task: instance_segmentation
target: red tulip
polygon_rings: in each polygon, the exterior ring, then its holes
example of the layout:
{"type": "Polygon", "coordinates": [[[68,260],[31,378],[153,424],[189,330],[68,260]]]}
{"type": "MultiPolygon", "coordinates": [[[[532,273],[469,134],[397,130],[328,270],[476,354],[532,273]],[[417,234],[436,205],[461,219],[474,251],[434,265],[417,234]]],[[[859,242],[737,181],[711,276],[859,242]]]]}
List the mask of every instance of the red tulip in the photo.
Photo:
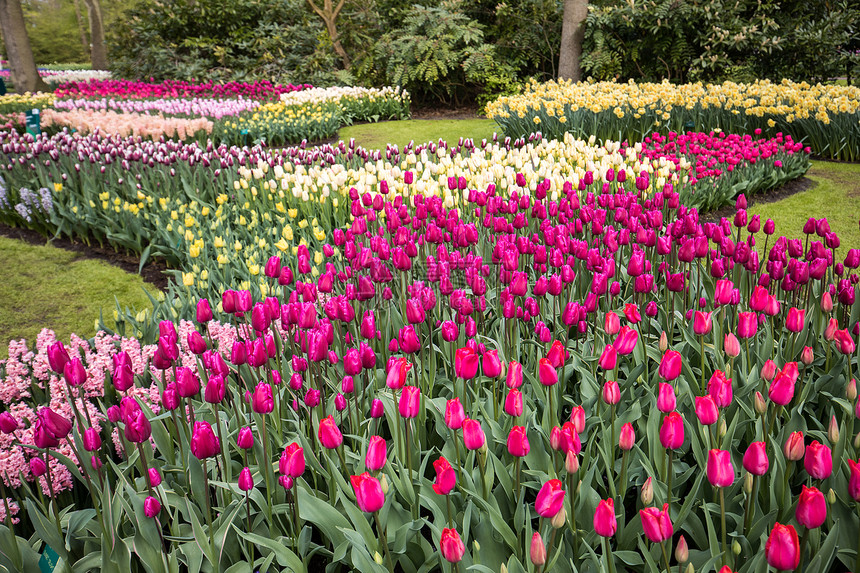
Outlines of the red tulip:
{"type": "Polygon", "coordinates": [[[624,308],[624,313],[627,320],[633,324],[638,324],[641,320],[641,316],[637,304],[627,303],[624,308]]]}
{"type": "Polygon", "coordinates": [[[433,466],[436,473],[436,479],[432,487],[437,494],[442,495],[448,495],[456,486],[457,478],[456,473],[448,461],[443,456],[433,462],[433,466]]]}
{"type": "Polygon", "coordinates": [[[112,378],[112,382],[116,390],[120,392],[124,392],[133,386],[134,382],[134,374],[132,369],[131,360],[127,352],[123,351],[113,356],[113,362],[114,368],[112,378]]]}
{"type": "Polygon", "coordinates": [[[824,523],[827,513],[827,506],[825,498],[822,492],[814,487],[807,487],[804,483],[798,502],[795,515],[798,523],[809,529],[814,529],[819,527],[824,523]]]}
{"type": "Polygon", "coordinates": [[[611,537],[617,532],[617,521],[614,508],[614,502],[612,498],[608,498],[599,502],[594,514],[593,521],[594,531],[599,535],[603,537],[611,537]]]}
{"type": "Polygon", "coordinates": [[[571,411],[570,417],[570,421],[573,425],[576,432],[581,434],[585,428],[585,412],[583,406],[579,405],[573,407],[571,411]]]}
{"type": "Polygon", "coordinates": [[[0,431],[5,434],[11,434],[19,428],[19,422],[7,411],[3,411],[5,412],[0,413],[0,431]]]}
{"type": "Polygon", "coordinates": [[[356,502],[360,510],[368,513],[372,513],[381,509],[384,504],[385,500],[380,481],[370,474],[366,472],[358,476],[350,476],[350,480],[356,496],[356,502]]]}
{"type": "Polygon", "coordinates": [[[710,379],[708,386],[708,392],[716,404],[720,408],[727,408],[731,403],[733,396],[731,379],[726,378],[725,374],[721,370],[716,370],[710,379]]]}
{"type": "Polygon", "coordinates": [[[618,354],[623,356],[631,354],[635,348],[638,340],[638,333],[633,329],[628,326],[623,326],[612,344],[618,354]]]}
{"type": "Polygon", "coordinates": [[[343,437],[332,415],[331,415],[319,422],[318,437],[324,448],[331,449],[337,449],[343,442],[343,437]]]}
{"type": "Polygon", "coordinates": [[[737,335],[741,338],[747,339],[755,336],[758,327],[757,316],[756,312],[740,312],[738,316],[738,320],[737,335]]]}
{"type": "Polygon", "coordinates": [[[70,359],[69,355],[62,342],[56,341],[48,347],[48,359],[50,368],[57,374],[63,374],[66,365],[70,359]]]}
{"type": "Polygon", "coordinates": [[[765,474],[769,467],[769,460],[767,456],[767,447],[765,442],[753,442],[747,449],[743,457],[743,466],[749,473],[757,476],[761,476],[765,474]]]}
{"type": "Polygon", "coordinates": [[[854,353],[856,347],[853,338],[846,328],[843,330],[836,330],[834,334],[834,339],[837,350],[843,354],[849,355],[854,353]]]}
{"type": "Polygon", "coordinates": [[[554,386],[558,381],[558,374],[547,358],[541,358],[539,361],[539,365],[538,374],[540,383],[545,386],[554,386]]]}
{"type": "Polygon", "coordinates": [[[511,388],[507,393],[504,406],[504,410],[509,416],[516,417],[522,415],[523,411],[523,400],[521,392],[515,388],[511,388]]]}
{"type": "Polygon", "coordinates": [[[470,450],[477,450],[481,448],[485,445],[486,439],[480,423],[476,420],[468,418],[464,420],[462,427],[464,443],[466,448],[470,450]]]}
{"type": "Polygon", "coordinates": [[[700,423],[707,426],[716,423],[719,416],[719,412],[716,404],[713,398],[709,395],[702,396],[695,396],[695,411],[700,423]]]}
{"type": "Polygon", "coordinates": [[[149,518],[153,518],[158,515],[161,510],[161,505],[160,501],[156,498],[152,496],[148,496],[144,502],[144,512],[145,516],[149,518]]]}
{"type": "Polygon", "coordinates": [[[855,461],[848,459],[850,473],[848,487],[849,494],[853,500],[860,502],[860,461],[855,461]]]}
{"type": "Polygon", "coordinates": [[[682,416],[677,412],[670,412],[664,419],[659,432],[660,441],[664,448],[669,449],[678,449],[683,445],[684,439],[684,421],[682,416]]]}
{"type": "Polygon", "coordinates": [[[561,480],[553,479],[546,482],[538,492],[535,502],[535,507],[537,512],[541,517],[552,518],[562,509],[564,500],[565,492],[562,488],[561,480]]]}
{"type": "Polygon", "coordinates": [[[219,374],[212,374],[208,380],[204,392],[204,399],[207,403],[220,404],[223,400],[226,394],[226,385],[223,377],[219,374]]]}
{"type": "Polygon", "coordinates": [[[253,448],[254,442],[254,437],[251,428],[246,426],[241,428],[238,434],[237,439],[237,444],[239,448],[245,450],[249,450],[253,448]]]}
{"type": "Polygon", "coordinates": [[[547,353],[547,358],[555,369],[563,367],[566,356],[566,351],[563,344],[559,341],[555,340],[552,345],[548,354],[547,353]]]}
{"type": "Polygon", "coordinates": [[[734,482],[735,475],[730,452],[716,449],[709,450],[707,465],[707,477],[712,486],[717,487],[730,487],[734,482]]]}
{"type": "Polygon", "coordinates": [[[365,465],[369,471],[379,471],[385,464],[387,460],[387,444],[383,437],[377,436],[372,436],[369,441],[366,456],[365,465]]]}
{"type": "Polygon", "coordinates": [[[654,507],[650,507],[640,510],[640,516],[644,533],[652,543],[661,543],[667,539],[671,538],[674,532],[672,523],[668,513],[668,504],[664,504],[662,511],[654,507]]]}
{"type": "Polygon", "coordinates": [[[789,404],[793,399],[795,388],[795,383],[788,374],[783,371],[779,371],[770,385],[769,390],[769,398],[775,403],[784,406],[789,404]]]}
{"type": "Polygon", "coordinates": [[[220,443],[211,426],[208,422],[202,421],[197,421],[194,425],[191,439],[190,448],[193,455],[199,459],[204,459],[216,456],[220,450],[220,443]]]}
{"type": "Polygon", "coordinates": [[[617,352],[612,344],[608,344],[604,349],[598,361],[599,367],[607,371],[613,370],[617,364],[617,352]]]}
{"type": "Polygon", "coordinates": [[[668,413],[674,411],[676,407],[676,398],[674,389],[669,383],[661,382],[658,387],[658,393],[657,406],[660,411],[664,413],[668,413]]]}
{"type": "Polygon", "coordinates": [[[149,468],[148,477],[149,485],[154,488],[159,486],[162,482],[162,477],[158,469],[154,468],[149,468]]]}
{"type": "Polygon", "coordinates": [[[522,366],[518,361],[510,361],[508,367],[506,382],[508,388],[519,388],[523,382],[522,366]]]}
{"type": "Polygon", "coordinates": [[[452,528],[443,528],[440,543],[440,550],[444,558],[451,563],[456,563],[462,560],[465,550],[465,546],[457,531],[452,528]]]}
{"type": "Polygon", "coordinates": [[[511,455],[517,457],[524,457],[529,454],[530,446],[525,428],[522,426],[514,426],[511,430],[508,437],[507,444],[508,450],[511,455]]]}
{"type": "Polygon", "coordinates": [[[404,387],[405,385],[408,373],[412,366],[405,357],[400,357],[392,360],[391,364],[389,368],[386,381],[386,385],[392,389],[399,389],[404,387]]]}
{"type": "Polygon", "coordinates": [[[287,476],[293,478],[298,478],[304,473],[306,466],[306,461],[304,455],[303,449],[298,443],[294,442],[286,446],[286,447],[279,460],[279,471],[283,476],[287,476]]]}
{"type": "Polygon", "coordinates": [[[80,386],[87,380],[87,373],[80,359],[76,357],[67,362],[64,367],[64,378],[67,384],[71,386],[80,386]]]}
{"type": "Polygon", "coordinates": [[[769,565],[780,571],[793,571],[799,566],[800,556],[800,552],[799,541],[797,533],[793,526],[776,523],[775,524],[766,543],[765,550],[766,559],[769,565]]]}
{"type": "Polygon", "coordinates": [[[483,353],[482,359],[482,371],[484,375],[490,378],[496,378],[502,373],[502,365],[498,355],[498,351],[494,349],[483,353]]]}
{"type": "Polygon", "coordinates": [[[238,481],[238,485],[239,489],[246,492],[253,489],[254,485],[253,478],[249,468],[248,467],[244,467],[239,476],[238,481]]]}
{"type": "Polygon", "coordinates": [[[793,307],[789,309],[785,324],[787,329],[791,332],[798,333],[803,330],[805,319],[805,309],[799,309],[793,307]]]}
{"type": "Polygon", "coordinates": [[[402,417],[407,418],[416,418],[420,410],[421,400],[421,394],[419,388],[412,386],[407,386],[403,388],[399,402],[399,411],[402,417]]]}
{"type": "Polygon", "coordinates": [[[659,375],[665,380],[669,382],[673,381],[680,375],[682,364],[682,358],[679,352],[671,350],[667,350],[664,354],[659,367],[658,370],[659,375]]]}
{"type": "Polygon", "coordinates": [[[619,446],[622,451],[630,451],[635,443],[635,432],[631,423],[627,423],[622,426],[619,435],[619,446]]]}
{"type": "Polygon", "coordinates": [[[461,428],[466,418],[464,409],[458,397],[447,401],[445,415],[445,424],[449,429],[456,430],[461,428]]]}
{"type": "Polygon", "coordinates": [[[613,312],[607,312],[604,318],[604,329],[609,336],[613,336],[618,333],[621,327],[620,324],[620,320],[617,314],[613,312]]]}
{"type": "Polygon", "coordinates": [[[804,438],[802,431],[797,431],[790,434],[784,445],[784,452],[785,456],[788,461],[797,461],[802,459],[805,451],[804,438]]]}
{"type": "Polygon", "coordinates": [[[473,379],[477,375],[478,367],[478,357],[474,350],[468,347],[464,347],[457,350],[455,354],[455,372],[456,376],[462,379],[467,380],[473,379]]]}
{"type": "Polygon", "coordinates": [[[808,474],[815,479],[823,480],[831,475],[833,462],[831,449],[827,446],[815,440],[806,447],[804,458],[804,467],[808,474]]]}
{"type": "Polygon", "coordinates": [[[150,439],[151,433],[151,425],[144,412],[139,407],[131,412],[124,418],[125,428],[125,436],[130,442],[137,443],[142,443],[150,439]]]}
{"type": "Polygon", "coordinates": [[[253,393],[251,402],[253,411],[259,414],[268,414],[274,410],[274,402],[272,386],[269,383],[261,382],[257,384],[253,393]]]}
{"type": "Polygon", "coordinates": [[[620,400],[620,389],[618,383],[615,381],[606,381],[603,387],[602,396],[604,402],[610,405],[616,405],[620,400]]]}
{"type": "Polygon", "coordinates": [[[693,319],[693,327],[695,335],[703,336],[709,334],[712,329],[712,313],[710,312],[695,311],[693,319]]]}
{"type": "Polygon", "coordinates": [[[90,427],[85,430],[83,437],[83,445],[85,450],[91,452],[100,449],[102,442],[99,432],[96,428],[90,427]]]}

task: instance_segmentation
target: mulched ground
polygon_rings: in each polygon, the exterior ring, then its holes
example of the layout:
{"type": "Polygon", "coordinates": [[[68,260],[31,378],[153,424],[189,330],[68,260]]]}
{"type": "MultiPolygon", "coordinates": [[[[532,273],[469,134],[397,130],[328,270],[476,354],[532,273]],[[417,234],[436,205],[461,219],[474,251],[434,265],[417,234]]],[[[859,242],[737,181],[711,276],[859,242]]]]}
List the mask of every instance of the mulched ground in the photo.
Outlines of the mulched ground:
{"type": "MultiPolygon", "coordinates": [[[[815,186],[815,182],[807,177],[802,177],[788,182],[782,186],[765,193],[758,194],[748,197],[748,210],[751,210],[754,205],[772,203],[786,198],[790,196],[807,190],[815,186]]],[[[736,210],[734,205],[729,205],[714,211],[703,214],[701,218],[703,222],[716,222],[725,217],[730,219],[734,217],[736,210]]]]}

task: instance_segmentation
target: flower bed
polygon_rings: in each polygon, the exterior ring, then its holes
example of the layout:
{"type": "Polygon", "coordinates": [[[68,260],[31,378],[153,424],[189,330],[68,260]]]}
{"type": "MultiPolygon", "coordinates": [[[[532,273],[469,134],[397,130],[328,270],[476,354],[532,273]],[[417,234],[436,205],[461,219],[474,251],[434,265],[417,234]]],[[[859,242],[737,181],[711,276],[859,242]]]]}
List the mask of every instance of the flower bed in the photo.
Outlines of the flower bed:
{"type": "MultiPolygon", "coordinates": [[[[771,221],[758,226],[741,196],[733,219],[704,224],[668,185],[645,193],[616,183],[603,190],[572,176],[557,188],[546,174],[529,174],[537,188],[532,196],[515,160],[542,157],[537,169],[554,167],[551,142],[496,150],[498,163],[485,161],[477,149],[460,165],[441,146],[435,155],[446,171],[423,179],[432,152],[398,161],[412,174],[384,187],[364,174],[366,190],[344,199],[352,216],[347,228],[332,231],[315,277],[312,249],[299,246],[295,261],[284,264],[275,248],[265,265],[266,298],[223,287],[217,299],[197,301],[195,312],[159,325],[156,344],[104,334],[89,344],[73,338],[68,350],[44,333],[32,354],[16,344],[2,368],[4,480],[22,522],[0,530],[5,545],[19,548],[0,557],[10,570],[32,568],[44,543],[80,569],[116,562],[123,571],[174,563],[177,568],[224,570],[242,562],[264,570],[274,562],[297,571],[330,563],[361,571],[459,569],[673,571],[690,565],[696,570],[751,571],[768,569],[817,571],[856,567],[860,504],[860,469],[854,419],[860,411],[856,391],[859,250],[841,247],[824,219],[807,223],[805,242],[777,238],[771,221]],[[495,183],[472,185],[455,170],[469,168],[477,181],[501,169],[495,183]],[[48,496],[32,493],[33,479],[48,496]]],[[[576,153],[592,153],[595,164],[616,154],[579,142],[576,153]]]]}
{"type": "Polygon", "coordinates": [[[242,97],[252,99],[267,100],[276,99],[282,94],[311,87],[310,85],[275,84],[265,81],[251,83],[233,82],[222,83],[204,82],[199,83],[174,80],[166,80],[160,83],[154,83],[126,80],[93,80],[86,82],[72,82],[59,86],[55,91],[57,98],[129,98],[134,99],[157,98],[219,98],[242,97]]]}
{"type": "Polygon", "coordinates": [[[54,133],[59,128],[69,128],[82,134],[102,133],[108,136],[117,135],[121,137],[141,137],[145,139],[158,140],[162,138],[175,139],[179,141],[198,140],[205,142],[213,130],[213,122],[203,117],[188,118],[182,117],[166,117],[162,114],[155,115],[147,113],[103,111],[91,110],[56,111],[47,108],[41,115],[41,127],[54,133]]]}
{"type": "MultiPolygon", "coordinates": [[[[416,194],[441,197],[446,208],[467,208],[467,189],[495,186],[503,196],[524,192],[558,202],[569,180],[579,189],[594,193],[629,191],[648,197],[670,188],[705,203],[726,197],[748,171],[752,182],[765,181],[777,185],[806,171],[809,165],[807,156],[791,141],[745,141],[742,148],[738,143],[702,135],[700,156],[709,161],[716,154],[726,154],[734,164],[732,174],[691,172],[692,166],[672,145],[658,146],[656,140],[642,146],[626,148],[610,143],[599,147],[580,140],[488,143],[453,146],[432,143],[406,149],[369,152],[341,144],[309,150],[291,149],[274,151],[180,144],[60,133],[51,138],[8,135],[0,141],[0,153],[7,163],[6,177],[10,200],[5,208],[0,207],[0,219],[9,224],[36,227],[46,232],[103,242],[143,255],[165,258],[174,269],[184,311],[198,298],[215,296],[222,284],[237,284],[261,297],[269,293],[263,267],[273,247],[291,260],[302,241],[311,249],[314,274],[323,274],[322,248],[333,230],[351,224],[353,195],[370,198],[384,189],[411,202],[416,194]],[[52,212],[34,212],[32,221],[23,220],[14,208],[18,189],[51,189],[52,212]],[[749,157],[773,154],[755,165],[724,149],[741,150],[749,157]]],[[[686,135],[679,140],[685,145],[695,145],[686,135]]]]}
{"type": "Polygon", "coordinates": [[[90,110],[105,111],[110,110],[121,113],[154,113],[175,116],[203,117],[215,120],[219,120],[225,117],[238,115],[243,112],[259,107],[260,101],[240,97],[233,99],[200,98],[184,99],[145,99],[141,100],[104,98],[98,99],[61,99],[54,102],[53,106],[56,110],[71,111],[79,111],[90,110]]]}
{"type": "Polygon", "coordinates": [[[763,80],[748,85],[729,82],[722,84],[646,84],[605,82],[572,84],[564,82],[530,83],[522,95],[500,98],[488,106],[487,115],[497,121],[507,135],[516,138],[539,130],[547,137],[558,138],[568,131],[579,137],[594,135],[600,140],[640,141],[653,132],[711,131],[716,129],[735,134],[762,133],[769,136],[782,132],[811,147],[814,153],[834,159],[854,161],[860,158],[860,88],[850,86],[814,85],[783,80],[779,85],[763,80]]]}

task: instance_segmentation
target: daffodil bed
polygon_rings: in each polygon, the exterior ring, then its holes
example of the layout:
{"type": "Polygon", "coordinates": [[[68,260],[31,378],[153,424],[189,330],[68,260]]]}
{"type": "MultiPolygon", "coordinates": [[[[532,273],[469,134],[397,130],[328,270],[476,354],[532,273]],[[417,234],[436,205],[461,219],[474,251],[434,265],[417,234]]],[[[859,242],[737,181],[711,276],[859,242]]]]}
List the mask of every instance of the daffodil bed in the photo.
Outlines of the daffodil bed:
{"type": "Polygon", "coordinates": [[[500,98],[488,105],[486,115],[496,120],[506,135],[518,137],[537,131],[549,138],[558,138],[568,132],[584,138],[594,135],[599,140],[640,141],[650,133],[720,130],[727,133],[769,137],[780,133],[789,134],[822,157],[853,161],[860,159],[860,88],[854,86],[812,85],[784,80],[779,83],[760,81],[753,83],[695,84],[590,82],[576,83],[565,82],[529,83],[523,94],[500,98]]]}

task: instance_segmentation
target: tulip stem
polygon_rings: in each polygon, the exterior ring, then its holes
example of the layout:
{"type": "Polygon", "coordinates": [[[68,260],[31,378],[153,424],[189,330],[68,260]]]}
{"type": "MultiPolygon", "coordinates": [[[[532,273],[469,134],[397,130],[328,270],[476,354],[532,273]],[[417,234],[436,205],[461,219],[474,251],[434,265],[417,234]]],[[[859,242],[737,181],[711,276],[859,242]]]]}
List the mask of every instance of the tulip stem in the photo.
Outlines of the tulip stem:
{"type": "Polygon", "coordinates": [[[751,490],[747,497],[747,502],[744,517],[744,536],[748,536],[751,523],[754,500],[756,499],[760,476],[756,475],[753,478],[753,485],[751,490]]]}
{"type": "Polygon", "coordinates": [[[624,495],[626,492],[626,479],[628,460],[628,451],[624,451],[622,454],[622,467],[620,477],[620,479],[617,490],[621,501],[623,501],[624,495]]]}
{"type": "Polygon", "coordinates": [[[666,550],[665,541],[662,541],[660,545],[666,569],[666,573],[671,573],[671,569],[668,554],[666,550]]]}
{"type": "Polygon", "coordinates": [[[376,524],[379,537],[379,541],[383,548],[386,558],[388,566],[388,570],[392,573],[394,572],[394,568],[388,545],[386,533],[380,522],[378,510],[373,513],[376,524]]]}
{"type": "MultiPolygon", "coordinates": [[[[46,470],[45,477],[48,487],[52,505],[53,506],[55,519],[59,536],[62,538],[63,536],[59,513],[59,510],[56,498],[54,494],[53,486],[47,448],[45,451],[45,464],[46,470]]],[[[41,493],[41,488],[38,489],[41,493]]]]}
{"type": "Polygon", "coordinates": [[[673,450],[669,449],[667,452],[667,470],[666,474],[667,492],[667,502],[669,506],[669,510],[671,508],[673,498],[672,493],[673,462],[672,458],[673,456],[673,450]]]}
{"type": "Polygon", "coordinates": [[[801,538],[799,549],[799,562],[798,566],[797,571],[804,571],[805,550],[808,540],[810,530],[804,526],[804,532],[801,538]]]}
{"type": "Polygon", "coordinates": [[[724,488],[720,486],[719,491],[721,518],[722,536],[722,549],[723,553],[722,558],[722,565],[725,566],[728,564],[728,552],[727,539],[726,526],[725,503],[724,488]]]}
{"type": "Polygon", "coordinates": [[[212,526],[212,517],[209,485],[208,472],[208,459],[204,457],[203,462],[204,488],[204,495],[206,502],[206,512],[207,526],[209,537],[210,545],[213,550],[215,546],[214,541],[214,532],[212,526]]]}
{"type": "Polygon", "coordinates": [[[701,360],[701,375],[702,395],[705,395],[706,391],[705,378],[706,378],[705,369],[705,351],[704,336],[700,336],[701,360]]]}
{"type": "Polygon", "coordinates": [[[605,551],[604,552],[605,559],[607,560],[609,567],[609,573],[615,573],[614,559],[612,555],[610,543],[608,537],[604,537],[603,539],[605,551]]]}

